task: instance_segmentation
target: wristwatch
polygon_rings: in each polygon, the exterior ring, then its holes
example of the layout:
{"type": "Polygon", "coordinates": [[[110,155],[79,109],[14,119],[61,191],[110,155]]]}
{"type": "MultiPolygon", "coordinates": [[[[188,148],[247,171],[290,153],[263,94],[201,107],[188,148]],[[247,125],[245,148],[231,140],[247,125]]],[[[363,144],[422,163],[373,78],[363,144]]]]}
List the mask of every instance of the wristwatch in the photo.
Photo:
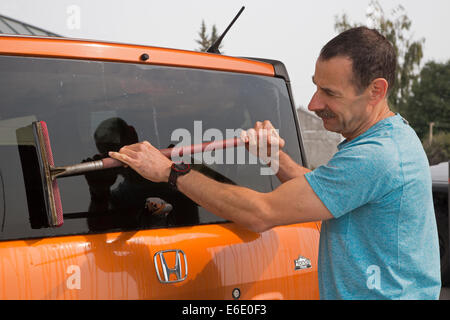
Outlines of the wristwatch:
{"type": "Polygon", "coordinates": [[[176,182],[178,177],[186,174],[191,171],[191,167],[190,164],[186,164],[182,162],[180,163],[174,163],[172,164],[170,173],[168,181],[169,185],[175,190],[179,190],[177,188],[176,182]]]}

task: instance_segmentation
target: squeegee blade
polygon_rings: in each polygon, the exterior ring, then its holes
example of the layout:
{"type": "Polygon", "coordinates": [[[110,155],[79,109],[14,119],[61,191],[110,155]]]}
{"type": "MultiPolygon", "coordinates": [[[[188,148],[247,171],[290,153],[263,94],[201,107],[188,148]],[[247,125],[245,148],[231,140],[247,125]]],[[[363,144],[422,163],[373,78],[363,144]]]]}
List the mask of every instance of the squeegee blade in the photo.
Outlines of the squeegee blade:
{"type": "Polygon", "coordinates": [[[50,227],[60,227],[63,223],[63,213],[60,194],[56,179],[52,179],[51,172],[51,168],[54,164],[50,141],[47,126],[44,121],[37,121],[32,123],[34,138],[35,139],[37,156],[39,164],[42,185],[44,193],[46,210],[48,221],[50,227]]]}

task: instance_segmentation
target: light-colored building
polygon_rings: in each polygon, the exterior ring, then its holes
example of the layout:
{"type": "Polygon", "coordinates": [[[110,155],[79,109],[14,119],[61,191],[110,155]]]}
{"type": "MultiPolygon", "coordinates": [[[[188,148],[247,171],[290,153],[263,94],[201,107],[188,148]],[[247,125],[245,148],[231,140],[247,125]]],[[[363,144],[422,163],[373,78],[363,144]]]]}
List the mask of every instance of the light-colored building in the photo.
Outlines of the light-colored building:
{"type": "Polygon", "coordinates": [[[337,146],[343,139],[342,135],[328,131],[323,126],[322,120],[313,113],[301,107],[296,110],[297,111],[300,127],[302,132],[303,140],[309,167],[312,168],[316,168],[328,162],[337,151],[337,146]]]}

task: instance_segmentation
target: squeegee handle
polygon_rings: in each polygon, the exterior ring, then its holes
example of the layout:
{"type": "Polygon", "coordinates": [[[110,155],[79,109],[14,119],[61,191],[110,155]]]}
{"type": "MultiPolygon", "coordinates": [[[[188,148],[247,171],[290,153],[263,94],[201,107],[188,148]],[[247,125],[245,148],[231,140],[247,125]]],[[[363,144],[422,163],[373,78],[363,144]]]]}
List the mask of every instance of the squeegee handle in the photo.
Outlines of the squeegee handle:
{"type": "MultiPolygon", "coordinates": [[[[223,149],[232,147],[236,147],[244,144],[241,139],[236,137],[230,139],[208,142],[186,146],[161,149],[160,152],[170,159],[174,156],[182,156],[187,153],[188,154],[193,154],[208,151],[223,149]]],[[[103,164],[103,169],[113,168],[123,166],[123,163],[116,159],[112,158],[107,158],[100,160],[103,164]]]]}

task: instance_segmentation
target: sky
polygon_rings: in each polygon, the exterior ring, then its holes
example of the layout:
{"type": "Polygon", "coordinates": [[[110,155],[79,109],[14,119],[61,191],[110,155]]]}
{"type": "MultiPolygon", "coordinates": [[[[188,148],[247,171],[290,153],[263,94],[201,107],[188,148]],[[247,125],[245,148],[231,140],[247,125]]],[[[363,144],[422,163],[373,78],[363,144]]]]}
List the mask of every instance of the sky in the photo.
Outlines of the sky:
{"type": "MultiPolygon", "coordinates": [[[[223,53],[230,56],[245,57],[257,57],[279,60],[284,63],[290,76],[294,99],[296,107],[306,107],[315,90],[310,77],[314,74],[315,62],[322,46],[338,33],[334,30],[335,17],[345,13],[352,22],[365,23],[369,0],[325,0],[315,1],[293,0],[230,0],[226,1],[206,0],[174,0],[168,1],[141,0],[0,0],[0,14],[10,17],[67,37],[117,42],[189,50],[198,49],[196,41],[202,20],[204,20],[209,31],[215,23],[219,33],[223,32],[241,7],[245,5],[245,10],[224,39],[223,44],[223,53]]],[[[412,40],[425,39],[423,64],[430,60],[445,62],[450,59],[450,0],[378,0],[386,15],[390,16],[393,9],[401,5],[412,22],[410,34],[412,40]]]]}

